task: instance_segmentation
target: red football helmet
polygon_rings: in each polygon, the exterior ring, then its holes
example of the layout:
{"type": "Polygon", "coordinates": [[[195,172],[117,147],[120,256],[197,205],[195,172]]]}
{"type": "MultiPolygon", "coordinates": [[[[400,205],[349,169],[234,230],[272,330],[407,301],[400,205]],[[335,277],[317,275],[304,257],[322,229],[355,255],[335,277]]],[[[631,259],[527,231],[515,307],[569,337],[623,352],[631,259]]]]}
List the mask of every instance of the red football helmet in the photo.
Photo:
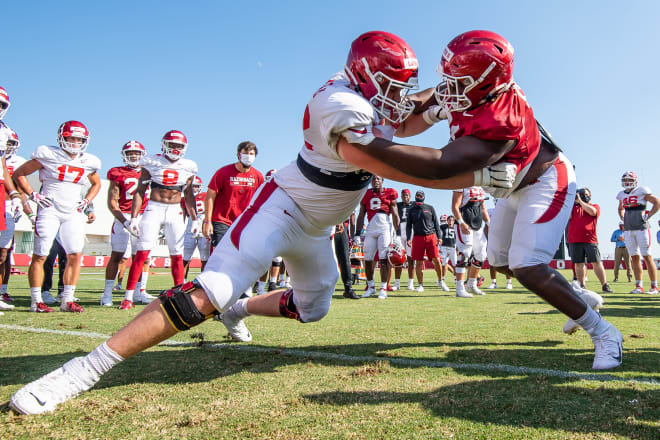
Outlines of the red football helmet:
{"type": "Polygon", "coordinates": [[[363,34],[353,41],[345,66],[345,71],[353,85],[371,104],[380,116],[395,124],[400,123],[408,117],[414,109],[414,105],[406,99],[407,92],[418,87],[418,61],[413,51],[407,43],[397,36],[390,33],[379,31],[371,31],[363,34]]]}
{"type": "Polygon", "coordinates": [[[61,149],[72,154],[78,154],[82,153],[86,150],[89,140],[89,132],[86,126],[80,122],[71,120],[73,121],[68,121],[61,124],[58,131],[58,143],[61,149]],[[65,139],[70,137],[82,139],[82,143],[70,142],[65,139]]]}
{"type": "Polygon", "coordinates": [[[5,89],[1,87],[0,88],[0,120],[3,118],[7,111],[11,103],[8,95],[5,89]]]}
{"type": "Polygon", "coordinates": [[[276,169],[271,169],[266,173],[265,178],[264,177],[265,182],[269,182],[273,177],[276,172],[276,169]]]}
{"type": "Polygon", "coordinates": [[[174,130],[166,132],[162,139],[162,151],[164,156],[173,161],[175,161],[184,157],[187,146],[187,137],[180,131],[174,130]]]}
{"type": "Polygon", "coordinates": [[[135,168],[139,166],[140,159],[146,155],[146,148],[138,141],[133,140],[124,144],[122,148],[121,153],[124,162],[127,166],[135,168]],[[128,155],[129,152],[138,152],[140,156],[136,159],[130,159],[128,155]]]}
{"type": "Polygon", "coordinates": [[[501,36],[493,32],[481,30],[476,30],[464,33],[454,38],[443,51],[442,59],[439,64],[437,69],[443,80],[436,88],[435,94],[437,102],[448,111],[464,111],[479,104],[483,99],[495,96],[501,92],[508,89],[513,82],[514,50],[510,43],[501,36]]]}
{"type": "Polygon", "coordinates": [[[193,188],[193,193],[195,196],[199,194],[201,192],[203,183],[201,179],[197,176],[195,176],[193,180],[192,186],[193,188]]]}
{"type": "Polygon", "coordinates": [[[637,187],[638,185],[638,179],[637,174],[631,171],[629,171],[624,173],[621,179],[621,184],[624,189],[627,189],[631,190],[637,187]]]}
{"type": "Polygon", "coordinates": [[[443,214],[440,218],[440,222],[442,223],[446,223],[448,218],[447,214],[443,214]]]}
{"type": "Polygon", "coordinates": [[[389,247],[387,253],[387,258],[389,263],[394,267],[399,267],[403,265],[406,261],[406,255],[405,250],[399,242],[395,240],[389,247]]]}
{"type": "Polygon", "coordinates": [[[8,158],[12,157],[17,151],[20,146],[20,141],[15,131],[9,127],[5,126],[8,131],[7,148],[5,155],[8,158]]]}

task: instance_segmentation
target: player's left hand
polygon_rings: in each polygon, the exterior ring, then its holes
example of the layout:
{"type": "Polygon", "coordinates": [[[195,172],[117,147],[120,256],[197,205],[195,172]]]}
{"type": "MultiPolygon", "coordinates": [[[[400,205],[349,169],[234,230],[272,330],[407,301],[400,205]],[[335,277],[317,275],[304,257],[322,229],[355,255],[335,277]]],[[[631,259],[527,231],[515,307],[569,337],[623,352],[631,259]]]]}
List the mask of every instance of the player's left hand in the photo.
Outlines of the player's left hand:
{"type": "Polygon", "coordinates": [[[475,171],[474,174],[475,178],[474,182],[474,186],[491,187],[508,189],[512,189],[517,173],[517,167],[515,164],[506,162],[501,162],[475,171]]]}
{"type": "Polygon", "coordinates": [[[21,197],[15,197],[11,198],[11,214],[14,218],[14,222],[18,222],[20,219],[23,213],[22,208],[22,202],[20,198],[21,197]]]}
{"type": "Polygon", "coordinates": [[[193,238],[197,238],[201,236],[202,236],[202,230],[199,218],[191,221],[191,233],[193,238]]]}
{"type": "Polygon", "coordinates": [[[78,212],[82,213],[85,209],[89,206],[90,202],[87,198],[83,198],[78,204],[76,208],[78,212]]]}

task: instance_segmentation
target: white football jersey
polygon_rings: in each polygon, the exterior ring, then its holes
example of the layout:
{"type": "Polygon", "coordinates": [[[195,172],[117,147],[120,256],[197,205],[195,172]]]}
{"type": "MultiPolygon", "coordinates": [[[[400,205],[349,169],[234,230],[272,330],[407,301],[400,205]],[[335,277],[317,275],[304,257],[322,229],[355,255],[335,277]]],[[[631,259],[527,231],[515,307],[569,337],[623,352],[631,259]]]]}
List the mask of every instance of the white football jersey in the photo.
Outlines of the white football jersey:
{"type": "Polygon", "coordinates": [[[185,185],[189,178],[197,174],[198,168],[196,163],[191,160],[183,158],[173,162],[160,154],[156,155],[146,155],[142,157],[139,165],[145,169],[150,173],[152,182],[166,186],[181,186],[185,185]]]}
{"type": "MultiPolygon", "coordinates": [[[[381,121],[369,102],[352,88],[344,72],[336,74],[317,91],[308,103],[303,118],[304,143],[299,155],[308,163],[320,169],[335,172],[354,172],[360,169],[341,159],[336,151],[337,140],[346,132],[350,130],[350,137],[358,142],[368,143],[374,138],[373,127],[381,121]]],[[[323,187],[311,182],[303,175],[294,161],[273,175],[274,181],[301,207],[307,219],[317,227],[323,228],[343,222],[353,211],[362,198],[368,187],[355,191],[346,191],[323,187]]]]}
{"type": "Polygon", "coordinates": [[[454,192],[462,192],[463,195],[460,207],[464,206],[469,202],[485,201],[486,194],[483,188],[478,186],[472,186],[474,187],[470,187],[460,190],[454,190],[454,192]]]}
{"type": "MultiPolygon", "coordinates": [[[[26,159],[20,156],[14,154],[14,155],[6,159],[6,165],[10,176],[13,176],[14,171],[24,163],[26,162],[26,159]]],[[[11,199],[7,197],[5,206],[6,212],[11,212],[11,199]]]]}
{"type": "Polygon", "coordinates": [[[643,186],[638,186],[632,190],[628,194],[623,190],[617,194],[616,198],[621,201],[624,208],[631,208],[640,205],[646,205],[647,201],[643,198],[647,195],[652,193],[649,187],[643,186]]]}
{"type": "Polygon", "coordinates": [[[74,158],[57,146],[48,146],[44,145],[37,148],[32,155],[32,159],[36,160],[44,167],[39,170],[39,178],[42,184],[41,194],[52,199],[56,208],[61,211],[73,211],[82,199],[82,188],[88,184],[88,176],[98,171],[101,167],[101,162],[99,158],[87,152],[78,155],[74,158]]]}

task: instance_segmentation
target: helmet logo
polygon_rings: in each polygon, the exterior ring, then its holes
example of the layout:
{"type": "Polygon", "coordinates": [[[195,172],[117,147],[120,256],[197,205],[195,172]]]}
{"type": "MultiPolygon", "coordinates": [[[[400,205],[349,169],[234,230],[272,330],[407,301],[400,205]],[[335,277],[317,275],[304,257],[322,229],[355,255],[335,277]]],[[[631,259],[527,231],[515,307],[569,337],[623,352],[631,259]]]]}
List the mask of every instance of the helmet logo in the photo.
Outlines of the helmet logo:
{"type": "Polygon", "coordinates": [[[419,66],[418,60],[415,58],[404,58],[403,60],[405,69],[417,69],[419,66]]]}
{"type": "Polygon", "coordinates": [[[453,58],[454,54],[448,47],[445,47],[444,51],[443,52],[442,59],[448,62],[453,58]]]}

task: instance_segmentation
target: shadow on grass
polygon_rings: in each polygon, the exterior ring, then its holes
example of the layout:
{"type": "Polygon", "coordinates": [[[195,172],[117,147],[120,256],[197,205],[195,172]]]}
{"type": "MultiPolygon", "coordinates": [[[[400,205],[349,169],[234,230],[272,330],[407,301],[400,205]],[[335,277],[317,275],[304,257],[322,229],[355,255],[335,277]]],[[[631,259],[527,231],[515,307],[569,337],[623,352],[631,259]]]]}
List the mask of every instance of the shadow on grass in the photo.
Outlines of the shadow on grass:
{"type": "Polygon", "coordinates": [[[660,389],[641,391],[633,389],[593,389],[571,385],[572,380],[533,376],[522,378],[495,377],[491,380],[470,381],[441,387],[429,392],[416,393],[371,391],[357,392],[339,391],[305,395],[306,399],[317,404],[352,407],[356,405],[377,405],[391,403],[415,403],[425,408],[435,417],[448,417],[490,425],[564,430],[575,434],[620,435],[632,438],[658,439],[658,428],[648,425],[657,422],[660,417],[660,389]]]}

